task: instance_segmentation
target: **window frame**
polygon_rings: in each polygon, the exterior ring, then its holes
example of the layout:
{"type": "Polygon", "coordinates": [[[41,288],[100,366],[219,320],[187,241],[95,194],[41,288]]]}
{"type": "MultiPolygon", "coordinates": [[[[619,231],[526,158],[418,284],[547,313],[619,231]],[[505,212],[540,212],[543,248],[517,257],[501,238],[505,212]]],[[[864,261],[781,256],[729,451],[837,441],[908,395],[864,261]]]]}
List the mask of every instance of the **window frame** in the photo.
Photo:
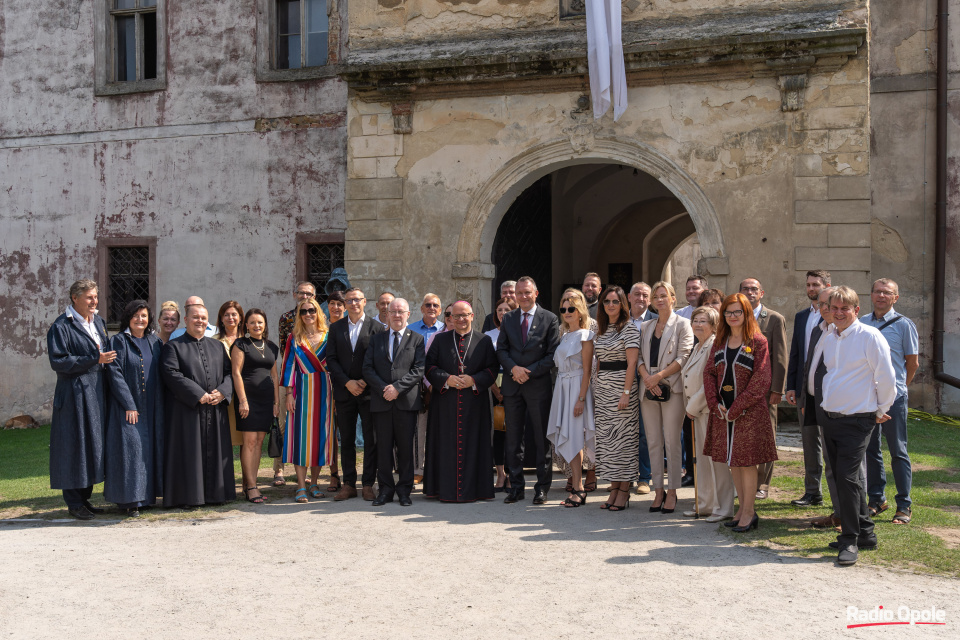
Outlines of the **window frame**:
{"type": "Polygon", "coordinates": [[[277,15],[277,0],[257,0],[256,81],[261,82],[285,82],[334,77],[338,74],[340,61],[345,53],[342,49],[342,31],[346,23],[346,0],[327,0],[328,27],[327,46],[327,63],[321,66],[303,67],[295,69],[277,69],[276,64],[276,50],[278,34],[277,15]]]}
{"type": "MultiPolygon", "coordinates": [[[[343,245],[345,250],[345,232],[340,231],[336,232],[316,232],[298,233],[296,236],[296,282],[309,280],[309,246],[319,244],[336,244],[343,245]]],[[[318,290],[318,300],[324,295],[324,292],[318,290]]]]}
{"type": "Polygon", "coordinates": [[[101,315],[108,327],[113,328],[121,318],[109,318],[110,306],[110,248],[121,247],[141,247],[146,246],[148,250],[148,302],[151,306],[155,318],[158,311],[158,302],[156,296],[156,257],[157,237],[101,237],[97,239],[97,261],[95,278],[98,285],[100,301],[99,307],[101,315]]]}
{"type": "MultiPolygon", "coordinates": [[[[152,79],[116,81],[116,37],[113,11],[114,0],[94,0],[95,76],[95,96],[119,95],[164,90],[167,86],[166,76],[167,48],[166,26],[167,22],[166,0],[158,0],[156,5],[157,77],[152,79]]],[[[141,55],[142,44],[137,42],[137,57],[141,55]]]]}

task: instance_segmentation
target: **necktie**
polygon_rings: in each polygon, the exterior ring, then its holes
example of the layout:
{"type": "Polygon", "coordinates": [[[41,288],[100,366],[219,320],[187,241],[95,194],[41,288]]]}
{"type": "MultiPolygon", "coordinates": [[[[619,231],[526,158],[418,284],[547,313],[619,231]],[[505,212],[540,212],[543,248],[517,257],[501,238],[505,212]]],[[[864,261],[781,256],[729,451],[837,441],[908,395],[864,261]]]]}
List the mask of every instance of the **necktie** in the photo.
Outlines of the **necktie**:
{"type": "Polygon", "coordinates": [[[527,340],[528,335],[529,319],[529,313],[523,313],[523,319],[521,325],[521,335],[522,343],[525,344],[527,340]]]}
{"type": "Polygon", "coordinates": [[[400,336],[399,332],[395,331],[394,330],[393,348],[392,353],[393,355],[391,359],[392,360],[396,358],[399,348],[400,340],[400,336]]]}

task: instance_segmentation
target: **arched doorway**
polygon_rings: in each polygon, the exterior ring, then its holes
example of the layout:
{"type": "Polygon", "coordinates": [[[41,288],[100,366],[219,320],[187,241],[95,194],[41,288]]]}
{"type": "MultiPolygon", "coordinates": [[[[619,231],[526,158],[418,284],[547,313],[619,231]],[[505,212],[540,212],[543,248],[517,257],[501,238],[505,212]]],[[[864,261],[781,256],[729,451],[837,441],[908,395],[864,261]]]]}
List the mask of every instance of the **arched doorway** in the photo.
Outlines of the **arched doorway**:
{"type": "MultiPolygon", "coordinates": [[[[591,138],[585,148],[581,141],[565,138],[542,143],[504,164],[473,196],[458,240],[457,259],[452,268],[458,298],[473,300],[478,311],[490,310],[497,274],[493,250],[501,223],[511,207],[528,188],[545,177],[549,177],[551,198],[551,264],[569,259],[570,265],[552,283],[551,292],[558,292],[566,284],[578,284],[592,257],[593,241],[587,250],[574,252],[561,245],[565,238],[585,242],[580,230],[568,228],[557,234],[553,202],[590,202],[583,195],[595,194],[596,198],[616,196],[620,200],[609,200],[606,205],[609,221],[592,225],[599,233],[618,217],[649,227],[646,215],[638,215],[630,206],[645,205],[648,214],[657,203],[671,202],[673,217],[682,212],[688,220],[685,233],[675,229],[679,242],[691,234],[690,223],[698,238],[701,258],[698,270],[722,287],[729,269],[720,223],[712,204],[694,180],[674,162],[649,145],[620,138],[591,138]],[[604,192],[604,186],[611,179],[615,181],[641,180],[645,186],[604,192]],[[574,262],[574,254],[584,257],[582,264],[574,262]]],[[[659,247],[658,235],[646,233],[647,247],[659,247]]],[[[591,208],[573,208],[589,214],[591,223],[595,222],[592,212],[599,204],[591,208]]],[[[656,226],[665,231],[670,227],[669,216],[656,226]]],[[[664,250],[664,261],[677,248],[675,243],[664,250]]],[[[632,278],[639,279],[645,266],[632,278]]],[[[664,208],[659,215],[671,213],[664,208]]]]}

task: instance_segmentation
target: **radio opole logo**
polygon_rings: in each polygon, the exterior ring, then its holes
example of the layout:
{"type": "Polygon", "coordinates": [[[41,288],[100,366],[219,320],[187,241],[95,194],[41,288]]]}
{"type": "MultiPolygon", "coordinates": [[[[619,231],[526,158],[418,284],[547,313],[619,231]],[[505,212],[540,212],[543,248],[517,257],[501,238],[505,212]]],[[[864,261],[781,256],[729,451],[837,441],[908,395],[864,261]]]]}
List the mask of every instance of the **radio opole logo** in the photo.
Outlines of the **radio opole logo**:
{"type": "Polygon", "coordinates": [[[874,626],[903,625],[946,625],[946,612],[933,606],[925,609],[913,609],[904,605],[894,608],[884,608],[881,604],[871,609],[864,609],[854,606],[848,606],[846,610],[848,623],[847,628],[854,628],[874,626]]]}

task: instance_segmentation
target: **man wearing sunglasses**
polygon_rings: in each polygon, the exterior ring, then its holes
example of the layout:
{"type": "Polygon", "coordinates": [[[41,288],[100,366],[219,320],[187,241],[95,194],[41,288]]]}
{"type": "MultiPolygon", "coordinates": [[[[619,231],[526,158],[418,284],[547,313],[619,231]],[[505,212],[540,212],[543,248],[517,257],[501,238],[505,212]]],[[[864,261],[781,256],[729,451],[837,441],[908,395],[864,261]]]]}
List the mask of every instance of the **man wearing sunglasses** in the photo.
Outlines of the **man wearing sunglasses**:
{"type": "Polygon", "coordinates": [[[342,486],[333,500],[342,501],[357,496],[356,483],[357,479],[355,434],[358,415],[360,420],[364,441],[364,460],[361,480],[363,500],[372,501],[376,498],[373,487],[377,472],[377,454],[374,427],[370,414],[370,393],[367,382],[363,378],[363,362],[372,337],[386,329],[375,318],[366,316],[363,310],[367,300],[359,288],[350,288],[343,294],[347,315],[330,326],[326,356],[327,366],[331,377],[336,409],[337,427],[340,433],[342,486]]]}
{"type": "Polygon", "coordinates": [[[428,293],[424,296],[421,308],[422,319],[410,326],[410,329],[424,337],[425,341],[443,327],[443,322],[437,322],[442,308],[440,299],[436,294],[428,293]]]}

